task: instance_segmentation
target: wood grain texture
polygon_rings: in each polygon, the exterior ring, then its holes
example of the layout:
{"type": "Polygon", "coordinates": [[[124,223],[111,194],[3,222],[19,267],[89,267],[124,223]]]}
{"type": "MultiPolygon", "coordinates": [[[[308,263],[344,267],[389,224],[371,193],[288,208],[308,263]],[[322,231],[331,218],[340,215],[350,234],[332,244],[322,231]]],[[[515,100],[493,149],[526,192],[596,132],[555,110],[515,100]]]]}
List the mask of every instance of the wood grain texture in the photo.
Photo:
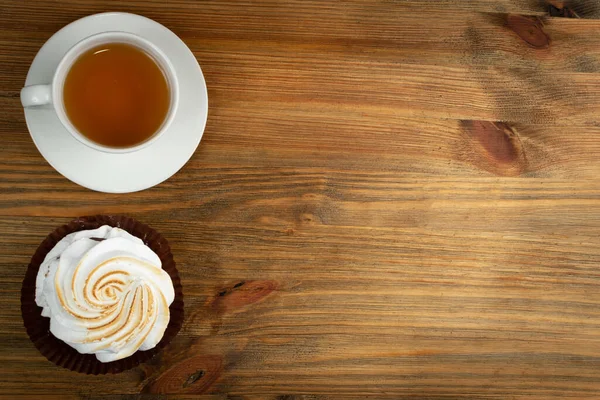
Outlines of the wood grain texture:
{"type": "Polygon", "coordinates": [[[148,399],[294,399],[371,398],[567,399],[597,398],[600,391],[600,180],[600,7],[596,1],[480,0],[260,1],[128,0],[108,5],[100,0],[34,1],[0,0],[0,209],[0,398],[148,399]],[[149,190],[124,196],[90,192],[64,179],[42,159],[27,132],[18,96],[29,66],[40,46],[61,26],[91,13],[110,10],[140,13],[167,25],[189,45],[203,67],[210,98],[209,118],[202,143],[188,164],[170,180],[149,190]],[[75,217],[98,213],[130,215],[156,228],[170,241],[186,293],[186,322],[176,340],[151,363],[113,377],[88,377],[57,368],[36,352],[21,324],[19,290],[29,258],[49,231],[75,217]]]}

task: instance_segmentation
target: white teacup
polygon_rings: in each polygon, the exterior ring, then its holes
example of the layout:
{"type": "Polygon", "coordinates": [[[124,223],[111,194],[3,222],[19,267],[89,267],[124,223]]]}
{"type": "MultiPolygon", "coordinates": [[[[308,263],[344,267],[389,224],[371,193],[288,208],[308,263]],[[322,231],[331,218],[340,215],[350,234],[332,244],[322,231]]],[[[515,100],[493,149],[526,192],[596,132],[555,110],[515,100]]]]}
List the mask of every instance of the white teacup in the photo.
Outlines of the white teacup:
{"type": "Polygon", "coordinates": [[[122,32],[104,32],[87,37],[70,48],[57,66],[51,84],[43,84],[24,87],[21,91],[20,97],[23,107],[34,107],[44,105],[51,105],[65,129],[77,140],[93,149],[110,153],[127,153],[140,150],[157,141],[169,127],[173,120],[178,106],[179,96],[179,90],[177,78],[172,64],[160,49],[147,40],[134,34],[122,32]],[[101,145],[90,140],[75,128],[67,116],[64,106],[63,97],[63,88],[65,80],[70,69],[78,57],[90,49],[106,43],[123,43],[135,46],[151,56],[164,73],[169,87],[170,95],[170,107],[166,117],[160,128],[147,140],[134,146],[123,148],[115,148],[101,145]]]}

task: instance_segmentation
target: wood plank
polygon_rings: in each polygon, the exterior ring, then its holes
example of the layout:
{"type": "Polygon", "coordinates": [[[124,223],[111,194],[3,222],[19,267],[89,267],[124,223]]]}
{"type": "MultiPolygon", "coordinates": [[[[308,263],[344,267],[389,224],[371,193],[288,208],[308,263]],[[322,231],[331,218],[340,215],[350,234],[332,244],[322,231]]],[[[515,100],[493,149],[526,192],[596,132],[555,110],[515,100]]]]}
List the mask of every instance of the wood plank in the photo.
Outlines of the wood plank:
{"type": "MultiPolygon", "coordinates": [[[[451,396],[468,392],[475,396],[508,394],[517,396],[571,394],[574,398],[593,394],[599,378],[593,371],[599,360],[597,285],[600,279],[596,266],[600,254],[595,238],[555,234],[540,230],[536,233],[511,235],[504,232],[481,234],[414,229],[335,227],[306,223],[290,232],[262,227],[188,222],[184,225],[147,215],[144,221],[156,226],[172,243],[185,288],[188,317],[179,338],[160,360],[138,370],[109,378],[95,377],[94,381],[102,384],[104,393],[152,392],[193,393],[195,389],[180,386],[196,368],[207,368],[206,378],[218,375],[209,390],[243,394],[275,392],[296,393],[309,386],[313,393],[410,395],[451,396]],[[220,312],[211,312],[214,302],[221,302],[220,312]],[[351,392],[344,381],[354,381],[351,392]]],[[[0,356],[15,365],[15,370],[0,370],[3,393],[12,393],[26,380],[31,393],[43,393],[49,383],[44,373],[19,377],[14,373],[18,368],[52,372],[51,385],[67,393],[77,393],[90,378],[60,370],[43,360],[27,339],[18,321],[18,285],[29,256],[42,238],[33,233],[48,231],[64,220],[42,218],[1,218],[0,231],[12,230],[11,240],[2,244],[0,264],[5,274],[0,300],[9,308],[8,323],[0,329],[0,356]],[[11,255],[10,249],[21,249],[11,255]]]]}
{"type": "Polygon", "coordinates": [[[78,199],[73,199],[72,185],[61,178],[31,188],[7,189],[2,199],[4,215],[73,216],[101,213],[122,213],[161,212],[170,218],[194,218],[209,222],[252,222],[269,223],[270,219],[298,220],[304,212],[314,214],[319,223],[345,226],[432,227],[445,225],[458,220],[467,229],[486,230],[490,221],[494,221],[498,229],[527,230],[529,225],[542,226],[554,223],[593,232],[597,219],[599,188],[595,181],[574,182],[570,179],[529,179],[524,182],[518,179],[479,178],[458,178],[423,181],[422,176],[398,173],[380,173],[330,172],[325,174],[312,170],[235,168],[203,170],[201,176],[183,172],[180,177],[149,193],[128,196],[132,204],[121,204],[122,195],[104,196],[80,189],[78,199]],[[564,220],[557,220],[555,215],[562,210],[570,210],[564,220]],[[485,214],[468,218],[477,209],[485,214]]]}
{"type": "MultiPolygon", "coordinates": [[[[172,25],[184,25],[192,13],[195,19],[206,17],[210,19],[222,17],[227,27],[226,15],[238,15],[242,18],[254,18],[275,17],[280,19],[293,18],[303,18],[310,15],[316,20],[322,19],[331,20],[332,11],[337,18],[354,14],[364,16],[371,12],[418,14],[425,12],[437,12],[460,13],[490,12],[511,13],[541,16],[550,15],[549,6],[552,4],[561,8],[566,7],[576,12],[578,18],[599,18],[600,8],[595,0],[562,1],[558,0],[525,0],[521,1],[507,0],[490,1],[486,0],[475,0],[467,2],[458,0],[438,0],[434,2],[426,0],[388,0],[375,3],[363,0],[344,1],[342,9],[335,3],[327,4],[314,0],[305,1],[297,0],[283,3],[271,0],[259,2],[249,1],[207,1],[200,3],[181,0],[171,0],[166,8],[162,2],[126,1],[114,6],[114,11],[133,12],[140,12],[158,20],[162,18],[169,21],[172,25]],[[244,12],[240,15],[240,7],[244,12]]],[[[99,0],[67,1],[68,7],[56,7],[56,0],[42,0],[34,5],[24,2],[6,2],[3,6],[6,13],[12,17],[12,21],[26,18],[33,24],[45,24],[33,27],[48,30],[49,24],[56,24],[58,19],[68,18],[75,14],[85,15],[106,11],[105,3],[99,0]],[[54,17],[54,21],[47,19],[48,14],[54,17]]],[[[9,27],[24,30],[24,26],[12,23],[9,27]]]]}
{"type": "MultiPolygon", "coordinates": [[[[571,127],[566,135],[563,127],[511,125],[520,139],[517,147],[504,130],[490,133],[499,135],[492,144],[506,143],[506,152],[500,147],[488,147],[487,131],[475,132],[461,121],[408,118],[377,112],[355,112],[325,109],[317,111],[309,107],[284,107],[273,103],[254,109],[254,116],[249,120],[245,110],[218,106],[211,114],[205,137],[196,155],[175,177],[151,190],[128,195],[129,204],[122,204],[122,196],[91,192],[67,181],[51,168],[38,153],[26,134],[4,134],[6,146],[0,150],[0,187],[3,191],[0,205],[3,215],[74,216],[101,213],[137,213],[162,210],[172,216],[183,215],[205,218],[239,217],[290,206],[318,208],[335,207],[335,211],[324,217],[331,223],[344,225],[377,223],[375,216],[389,208],[399,207],[427,214],[427,219],[387,216],[380,221],[385,224],[406,224],[413,220],[443,226],[449,219],[448,209],[465,218],[472,207],[484,210],[512,209],[500,224],[504,227],[526,226],[532,220],[519,220],[523,214],[536,216],[545,211],[549,220],[557,210],[573,207],[572,214],[583,229],[596,220],[586,218],[586,214],[595,208],[599,193],[597,176],[600,166],[597,155],[600,151],[600,133],[597,128],[571,127]]],[[[486,228],[485,222],[475,226],[472,220],[465,222],[472,229],[486,228]]]]}
{"type": "MultiPolygon", "coordinates": [[[[495,120],[542,124],[597,124],[600,71],[600,39],[598,22],[558,18],[548,19],[543,28],[552,42],[548,48],[534,50],[506,25],[506,13],[482,13],[469,7],[467,17],[451,8],[438,7],[422,11],[423,18],[414,19],[408,7],[373,6],[365,13],[365,3],[353,3],[336,19],[328,18],[330,9],[311,3],[297,9],[285,8],[288,12],[276,13],[282,8],[271,5],[251,7],[241,20],[226,20],[226,9],[207,7],[190,26],[166,20],[164,24],[179,26],[178,32],[199,56],[206,73],[212,100],[222,97],[245,104],[262,100],[279,103],[284,95],[287,102],[340,107],[389,109],[390,113],[413,116],[460,119],[495,120]],[[263,29],[265,18],[269,18],[269,31],[263,29]],[[283,83],[288,92],[276,91],[283,83]]],[[[12,27],[0,49],[0,54],[11,54],[15,44],[27,43],[19,65],[26,66],[44,40],[42,36],[20,38],[17,27],[12,27]]],[[[14,98],[23,83],[23,70],[8,73],[9,90],[3,97],[14,98]]],[[[10,9],[17,19],[29,7],[10,9]]],[[[4,100],[7,107],[14,107],[14,101],[4,100]]],[[[19,115],[15,108],[9,115],[19,115]]],[[[16,120],[6,120],[10,124],[17,124],[16,120]]]]}

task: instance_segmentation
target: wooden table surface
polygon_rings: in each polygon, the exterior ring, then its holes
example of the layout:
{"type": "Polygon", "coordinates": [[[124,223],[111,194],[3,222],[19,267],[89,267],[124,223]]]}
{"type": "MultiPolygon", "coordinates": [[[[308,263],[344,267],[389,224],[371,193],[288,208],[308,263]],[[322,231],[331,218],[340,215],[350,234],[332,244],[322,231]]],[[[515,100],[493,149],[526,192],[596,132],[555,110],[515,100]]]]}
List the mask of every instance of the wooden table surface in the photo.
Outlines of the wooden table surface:
{"type": "Polygon", "coordinates": [[[139,394],[158,400],[165,393],[184,400],[203,393],[209,398],[323,399],[332,397],[415,398],[579,399],[600,396],[600,7],[597,0],[548,3],[536,0],[198,1],[0,0],[0,321],[0,394],[8,398],[54,396],[100,399],[139,394]],[[112,195],[92,192],[66,180],[44,161],[27,132],[19,96],[28,68],[40,46],[60,27],[86,15],[110,10],[140,13],[167,26],[189,45],[204,71],[209,93],[209,117],[203,140],[189,163],[167,182],[138,194],[112,195]],[[50,230],[78,216],[100,214],[128,214],[156,228],[170,241],[184,286],[186,321],[175,341],[151,363],[114,376],[86,376],[58,368],[41,356],[27,337],[20,316],[20,287],[30,256],[50,230]]]}

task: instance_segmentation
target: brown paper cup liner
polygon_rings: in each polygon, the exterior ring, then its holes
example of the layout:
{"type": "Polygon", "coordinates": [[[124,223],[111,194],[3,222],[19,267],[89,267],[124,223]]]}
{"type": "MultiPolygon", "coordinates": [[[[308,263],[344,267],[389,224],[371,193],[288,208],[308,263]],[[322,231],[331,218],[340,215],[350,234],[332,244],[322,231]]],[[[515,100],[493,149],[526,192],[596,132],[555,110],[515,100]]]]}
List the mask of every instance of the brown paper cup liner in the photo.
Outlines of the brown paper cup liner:
{"type": "Polygon", "coordinates": [[[184,310],[182,286],[168,243],[162,236],[153,229],[131,218],[123,216],[93,216],[79,218],[66,225],[59,227],[46,238],[40,245],[31,260],[24,279],[21,292],[21,310],[25,327],[30,338],[38,350],[50,361],[57,365],[77,372],[94,375],[112,373],[118,373],[132,368],[151,359],[176,336],[182,325],[184,317],[184,310]],[[158,255],[162,262],[162,267],[170,276],[174,286],[175,298],[170,307],[170,321],[163,337],[156,347],[147,351],[138,351],[129,357],[109,363],[102,363],[92,354],[81,354],[64,342],[52,335],[49,329],[50,319],[41,316],[42,308],[38,307],[35,301],[36,278],[40,266],[49,251],[65,236],[76,231],[95,229],[105,225],[120,228],[139,238],[158,255]]]}

